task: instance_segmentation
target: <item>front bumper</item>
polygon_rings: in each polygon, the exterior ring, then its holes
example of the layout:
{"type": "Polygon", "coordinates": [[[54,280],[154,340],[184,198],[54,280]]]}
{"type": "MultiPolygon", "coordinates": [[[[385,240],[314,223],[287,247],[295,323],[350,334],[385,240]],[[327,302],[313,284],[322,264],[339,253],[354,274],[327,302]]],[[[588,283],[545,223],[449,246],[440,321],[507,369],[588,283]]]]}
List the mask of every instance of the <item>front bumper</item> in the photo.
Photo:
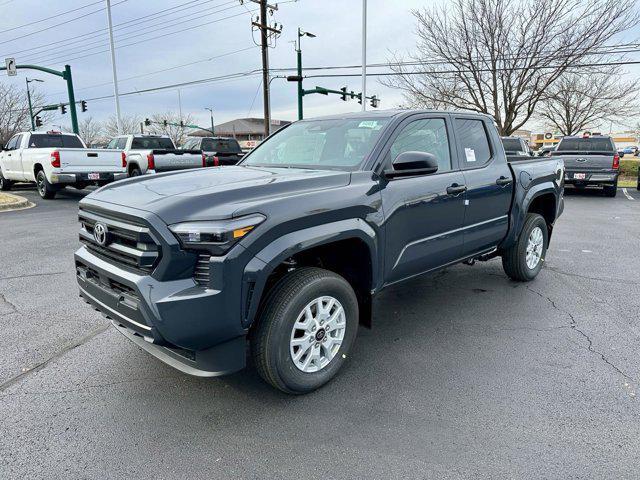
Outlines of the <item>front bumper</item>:
{"type": "Polygon", "coordinates": [[[84,183],[91,184],[93,183],[104,184],[127,178],[128,176],[127,172],[112,173],[99,172],[99,179],[89,179],[89,173],[52,173],[49,181],[53,184],[80,184],[84,183]]]}
{"type": "Polygon", "coordinates": [[[225,315],[227,299],[222,291],[200,286],[191,278],[167,281],[158,281],[151,276],[126,270],[104,260],[83,246],[75,254],[77,277],[81,297],[111,320],[115,327],[129,339],[162,361],[188,374],[200,376],[217,376],[227,374],[244,368],[246,361],[246,332],[240,327],[240,321],[225,315]]]}

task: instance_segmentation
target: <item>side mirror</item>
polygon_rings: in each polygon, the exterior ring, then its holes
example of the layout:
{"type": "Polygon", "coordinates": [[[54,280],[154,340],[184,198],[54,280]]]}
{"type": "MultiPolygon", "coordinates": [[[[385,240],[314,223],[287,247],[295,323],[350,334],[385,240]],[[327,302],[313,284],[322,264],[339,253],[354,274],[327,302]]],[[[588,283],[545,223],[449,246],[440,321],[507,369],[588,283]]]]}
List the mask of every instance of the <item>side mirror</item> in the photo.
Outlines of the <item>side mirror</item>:
{"type": "Polygon", "coordinates": [[[412,151],[408,151],[398,155],[392,164],[393,169],[385,170],[384,174],[388,178],[392,178],[404,176],[408,176],[432,174],[438,171],[438,161],[434,154],[424,152],[412,151]]]}

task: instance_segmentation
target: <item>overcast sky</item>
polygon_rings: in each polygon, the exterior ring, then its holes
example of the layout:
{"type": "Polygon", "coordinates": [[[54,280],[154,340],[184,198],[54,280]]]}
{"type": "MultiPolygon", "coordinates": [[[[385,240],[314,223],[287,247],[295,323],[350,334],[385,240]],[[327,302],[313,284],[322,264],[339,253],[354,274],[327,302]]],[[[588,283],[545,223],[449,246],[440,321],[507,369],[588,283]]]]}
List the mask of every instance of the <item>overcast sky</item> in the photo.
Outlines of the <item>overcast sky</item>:
{"type": "MultiPolygon", "coordinates": [[[[254,44],[250,25],[251,13],[258,6],[246,0],[242,7],[237,0],[112,0],[112,7],[118,74],[121,93],[242,72],[258,71],[240,78],[180,88],[182,111],[193,115],[200,124],[209,125],[209,116],[204,107],[214,107],[216,124],[242,116],[262,116],[261,69],[260,50],[254,44]]],[[[41,0],[0,0],[0,38],[1,60],[12,55],[19,63],[33,63],[61,70],[66,62],[72,66],[77,100],[88,99],[89,112],[80,115],[104,119],[115,112],[113,99],[90,100],[113,93],[104,1],[86,0],[47,1],[41,0]],[[74,9],[79,10],[31,25],[23,25],[74,9]]],[[[305,66],[356,65],[361,62],[361,0],[299,0],[280,3],[279,10],[269,19],[283,25],[283,31],[275,49],[270,49],[270,63],[273,68],[295,67],[294,42],[298,26],[315,34],[317,38],[303,38],[303,60],[305,66]]],[[[415,45],[415,25],[410,10],[425,4],[425,0],[368,0],[368,63],[385,62],[393,51],[406,51],[415,45]]],[[[123,96],[120,101],[123,114],[138,114],[144,117],[169,110],[179,111],[178,88],[158,92],[123,96]]],[[[272,109],[274,118],[293,120],[296,116],[296,85],[277,78],[272,81],[272,109]]],[[[46,83],[32,84],[45,93],[48,104],[66,101],[65,84],[60,78],[37,72],[24,70],[8,81],[24,86],[24,76],[43,79],[46,83]]],[[[342,102],[339,98],[314,95],[305,98],[305,115],[312,116],[360,109],[357,101],[342,102]]],[[[395,107],[401,100],[400,93],[383,87],[376,79],[369,79],[368,93],[380,95],[383,109],[395,107]]],[[[337,89],[344,85],[360,92],[360,77],[343,79],[335,78],[305,80],[305,87],[323,86],[337,89]]],[[[59,117],[52,123],[69,123],[68,115],[59,117]]]]}
{"type": "MultiPolygon", "coordinates": [[[[248,0],[242,5],[236,0],[111,0],[115,32],[117,67],[121,94],[162,86],[245,72],[254,72],[238,78],[179,88],[183,114],[192,114],[198,124],[209,125],[209,115],[204,107],[214,107],[216,124],[240,117],[261,117],[262,111],[260,49],[255,46],[250,25],[252,10],[254,16],[257,5],[248,0]]],[[[66,62],[72,66],[77,100],[88,99],[89,113],[79,113],[81,119],[90,115],[97,119],[105,119],[115,112],[113,98],[91,100],[113,94],[104,0],[0,0],[0,60],[12,56],[20,63],[32,63],[62,69],[66,62]]],[[[275,48],[269,51],[271,68],[295,67],[294,42],[298,26],[315,34],[318,38],[303,38],[303,61],[305,66],[356,65],[361,62],[361,0],[291,0],[280,2],[279,10],[269,19],[283,25],[283,32],[275,48]]],[[[385,62],[393,52],[406,52],[413,49],[416,41],[414,20],[410,9],[433,4],[425,0],[368,0],[368,64],[385,62]]],[[[179,111],[178,88],[161,91],[121,96],[122,114],[136,114],[142,117],[170,110],[179,111]]],[[[292,120],[296,118],[296,85],[276,77],[272,82],[272,109],[274,118],[292,120]]],[[[23,87],[25,76],[43,79],[46,83],[32,84],[45,93],[47,104],[66,101],[65,84],[60,78],[38,72],[22,70],[17,77],[3,79],[23,87]]],[[[361,109],[356,101],[343,102],[336,96],[311,95],[305,98],[305,117],[361,109]]],[[[382,99],[381,108],[393,108],[402,101],[400,92],[383,87],[374,77],[368,80],[368,94],[376,94],[382,99]]],[[[337,89],[344,85],[360,92],[360,77],[309,79],[305,80],[306,89],[318,85],[337,89]]],[[[69,125],[69,117],[58,115],[52,123],[69,125]]]]}

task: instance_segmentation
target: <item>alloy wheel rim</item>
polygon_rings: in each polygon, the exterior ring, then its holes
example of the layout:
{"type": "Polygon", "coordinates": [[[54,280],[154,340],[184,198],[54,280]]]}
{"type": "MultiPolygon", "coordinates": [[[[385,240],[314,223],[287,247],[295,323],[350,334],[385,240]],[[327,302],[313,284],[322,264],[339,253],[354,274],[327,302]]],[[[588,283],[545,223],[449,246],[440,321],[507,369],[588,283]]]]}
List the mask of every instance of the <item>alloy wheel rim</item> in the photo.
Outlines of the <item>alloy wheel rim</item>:
{"type": "Polygon", "coordinates": [[[41,195],[44,195],[44,182],[42,177],[43,176],[39,174],[37,178],[37,186],[38,190],[41,195]]]}
{"type": "Polygon", "coordinates": [[[299,314],[293,326],[290,338],[290,352],[291,358],[296,368],[306,373],[318,372],[330,364],[337,354],[344,339],[346,328],[346,314],[341,304],[336,298],[329,296],[321,296],[309,302],[299,314]]]}
{"type": "Polygon", "coordinates": [[[542,255],[543,248],[544,244],[544,240],[542,231],[540,227],[535,227],[531,232],[529,236],[526,251],[526,259],[527,267],[532,270],[536,268],[540,262],[542,255]]]}

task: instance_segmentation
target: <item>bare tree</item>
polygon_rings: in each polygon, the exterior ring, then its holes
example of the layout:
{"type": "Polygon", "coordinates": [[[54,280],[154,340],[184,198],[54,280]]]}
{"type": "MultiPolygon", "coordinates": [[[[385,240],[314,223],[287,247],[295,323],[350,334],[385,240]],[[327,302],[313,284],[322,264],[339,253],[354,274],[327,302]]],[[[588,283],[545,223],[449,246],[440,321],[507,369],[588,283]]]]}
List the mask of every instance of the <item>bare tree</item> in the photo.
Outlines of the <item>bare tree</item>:
{"type": "MultiPolygon", "coordinates": [[[[121,117],[121,122],[122,130],[119,134],[132,134],[140,132],[140,124],[142,120],[138,115],[125,115],[121,117]]],[[[114,114],[105,121],[103,133],[106,138],[110,139],[118,135],[117,120],[114,114]]]]}
{"type": "Polygon", "coordinates": [[[87,146],[94,146],[108,142],[104,132],[105,126],[102,122],[97,121],[91,116],[90,116],[79,122],[79,134],[87,146]]]}
{"type": "Polygon", "coordinates": [[[640,83],[636,81],[624,81],[618,76],[605,72],[589,72],[588,74],[572,73],[566,74],[550,86],[538,105],[537,116],[556,129],[563,135],[574,135],[586,128],[595,128],[605,121],[612,121],[636,114],[640,111],[640,106],[637,99],[640,88],[640,83]]]}
{"type": "Polygon", "coordinates": [[[493,115],[502,135],[508,135],[524,125],[534,113],[537,104],[550,86],[569,70],[576,70],[587,63],[602,62],[604,57],[598,54],[613,35],[632,27],[636,22],[635,0],[455,0],[442,6],[419,9],[412,12],[417,21],[417,51],[406,61],[396,54],[389,64],[396,75],[389,77],[383,84],[403,90],[406,103],[413,107],[443,107],[476,111],[493,115]]]}
{"type": "MultiPolygon", "coordinates": [[[[0,142],[3,146],[16,132],[31,130],[30,114],[26,92],[13,85],[8,85],[0,83],[0,142]]],[[[37,111],[38,106],[43,104],[43,95],[34,90],[31,94],[33,107],[37,111]]],[[[41,117],[45,123],[51,118],[49,112],[42,112],[41,117]]]]}
{"type": "Polygon", "coordinates": [[[170,112],[155,114],[151,117],[152,125],[148,127],[149,131],[155,134],[168,135],[173,141],[176,146],[182,145],[186,139],[188,135],[189,128],[179,126],[180,122],[182,121],[184,125],[192,124],[193,120],[192,116],[188,114],[181,117],[177,113],[168,111],[170,112]],[[167,127],[163,125],[164,121],[167,121],[167,127]]]}

